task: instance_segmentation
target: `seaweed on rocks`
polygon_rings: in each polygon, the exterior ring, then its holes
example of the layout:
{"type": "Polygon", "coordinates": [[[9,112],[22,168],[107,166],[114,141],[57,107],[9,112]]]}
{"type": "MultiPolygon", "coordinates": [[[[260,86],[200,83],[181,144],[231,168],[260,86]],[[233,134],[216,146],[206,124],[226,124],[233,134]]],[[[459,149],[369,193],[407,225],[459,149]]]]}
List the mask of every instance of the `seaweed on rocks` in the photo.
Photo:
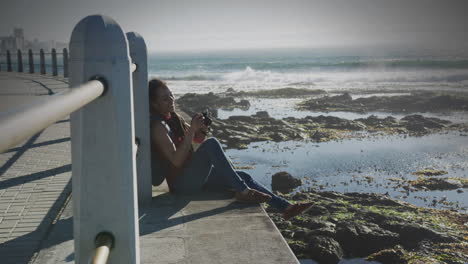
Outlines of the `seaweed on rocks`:
{"type": "Polygon", "coordinates": [[[308,99],[298,104],[298,109],[302,110],[323,111],[331,112],[331,111],[368,112],[372,111],[395,112],[401,113],[422,112],[466,111],[468,111],[468,96],[465,94],[450,94],[430,92],[415,92],[409,95],[389,96],[375,96],[353,99],[348,92],[341,95],[308,99]]]}
{"type": "Polygon", "coordinates": [[[468,215],[447,210],[430,209],[419,207],[378,194],[370,193],[341,193],[329,191],[323,192],[311,190],[290,194],[282,194],[285,199],[297,202],[315,202],[314,208],[306,213],[288,221],[282,220],[280,212],[270,207],[265,208],[268,213],[286,239],[296,256],[315,260],[321,263],[337,263],[342,258],[365,258],[386,263],[424,263],[426,262],[414,262],[419,259],[441,261],[433,263],[466,263],[468,259],[468,215]]]}
{"type": "Polygon", "coordinates": [[[259,141],[271,141],[278,142],[290,140],[303,140],[307,139],[317,142],[323,142],[348,138],[356,138],[369,136],[369,133],[382,132],[388,134],[406,134],[412,136],[419,136],[442,131],[455,130],[459,130],[465,127],[460,125],[452,126],[450,121],[434,118],[428,118],[418,115],[410,115],[398,120],[392,117],[380,118],[372,115],[368,117],[354,120],[349,120],[332,116],[325,116],[321,115],[316,117],[308,116],[301,118],[289,117],[281,119],[277,119],[270,117],[266,111],[260,111],[255,114],[250,116],[231,116],[225,120],[215,120],[213,124],[213,135],[217,137],[229,148],[245,148],[249,143],[259,141]]]}

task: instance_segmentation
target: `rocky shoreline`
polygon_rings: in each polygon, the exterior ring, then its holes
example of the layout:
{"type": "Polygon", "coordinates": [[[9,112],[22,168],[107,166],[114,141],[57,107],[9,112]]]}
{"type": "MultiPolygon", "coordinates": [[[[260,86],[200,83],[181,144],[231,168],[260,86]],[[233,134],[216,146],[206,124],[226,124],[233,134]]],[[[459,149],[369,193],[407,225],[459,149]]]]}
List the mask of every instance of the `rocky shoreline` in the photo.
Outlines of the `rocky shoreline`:
{"type": "MultiPolygon", "coordinates": [[[[313,208],[308,212],[289,221],[283,220],[280,213],[266,205],[266,210],[298,258],[303,259],[313,259],[321,264],[338,263],[341,259],[362,258],[386,264],[468,263],[468,215],[451,210],[430,209],[416,206],[393,199],[385,195],[370,193],[341,193],[330,191],[318,191],[322,187],[309,181],[310,189],[292,194],[284,194],[301,185],[301,181],[284,172],[273,176],[272,188],[282,191],[277,193],[292,202],[315,202],[313,208]]],[[[313,96],[299,105],[299,109],[315,111],[337,111],[360,112],[377,111],[405,113],[401,119],[390,116],[383,118],[371,115],[365,118],[351,120],[330,116],[309,116],[302,118],[289,117],[281,119],[271,118],[267,112],[262,111],[250,116],[232,116],[225,120],[214,119],[211,133],[228,148],[245,149],[250,142],[267,141],[281,142],[290,140],[319,142],[384,135],[418,136],[451,131],[458,131],[462,137],[468,135],[468,123],[453,123],[447,120],[422,116],[415,112],[435,112],[468,111],[468,96],[427,92],[414,92],[409,95],[372,97],[353,99],[347,94],[317,98],[327,93],[319,90],[299,90],[284,89],[276,91],[268,91],[246,92],[229,90],[222,94],[186,94],[177,100],[181,109],[190,115],[208,108],[216,118],[218,109],[250,108],[250,102],[244,97],[258,97],[283,98],[313,96]]],[[[399,178],[389,178],[388,188],[400,189],[405,192],[424,190],[455,190],[461,194],[468,185],[468,179],[462,178],[446,177],[447,172],[428,168],[414,173],[417,179],[399,178]]],[[[364,180],[373,182],[373,177],[367,175],[364,180]]]]}
{"type": "Polygon", "coordinates": [[[392,112],[404,113],[417,112],[433,112],[456,111],[468,111],[468,96],[461,94],[456,95],[437,92],[414,92],[409,95],[389,96],[375,96],[353,99],[349,93],[345,93],[341,95],[332,96],[328,96],[306,100],[298,105],[298,108],[302,110],[321,111],[337,111],[360,112],[369,112],[373,111],[392,112]]]}
{"type": "MultiPolygon", "coordinates": [[[[310,140],[316,142],[323,142],[348,138],[358,138],[367,137],[377,133],[390,134],[399,134],[413,136],[419,136],[446,131],[459,131],[463,133],[468,132],[468,124],[451,123],[451,121],[414,114],[409,114],[399,120],[391,116],[383,118],[371,115],[366,118],[351,120],[330,116],[323,116],[299,118],[289,117],[281,119],[271,118],[265,110],[250,116],[232,116],[225,120],[214,119],[212,134],[229,148],[244,149],[250,142],[267,141],[310,140]]],[[[211,93],[205,94],[186,94],[177,100],[182,110],[190,115],[209,109],[216,118],[218,109],[231,109],[238,108],[247,110],[250,106],[250,101],[243,99],[237,101],[233,95],[249,94],[245,92],[231,92],[221,95],[211,93]]],[[[249,92],[261,95],[272,95],[279,96],[287,94],[316,93],[321,92],[316,90],[304,91],[300,90],[293,92],[286,90],[274,91],[267,91],[249,92]]],[[[351,100],[349,93],[340,96],[311,99],[326,105],[331,101],[341,102],[351,100]]],[[[468,109],[464,104],[452,104],[454,99],[450,96],[437,96],[435,101],[446,100],[448,104],[457,109],[468,109]]],[[[345,111],[362,111],[362,108],[351,105],[345,111]]],[[[392,100],[393,97],[370,97],[374,100],[392,100]]],[[[406,102],[408,98],[399,96],[400,100],[406,102]]],[[[423,96],[425,102],[430,100],[423,96]]],[[[367,101],[369,98],[361,98],[367,101]]],[[[324,110],[322,107],[317,110],[324,110]]],[[[426,92],[422,94],[428,96],[426,92]]],[[[440,103],[438,109],[441,109],[440,103]]]]}
{"type": "Polygon", "coordinates": [[[395,200],[383,195],[362,193],[342,193],[310,190],[291,194],[278,194],[293,202],[315,202],[314,206],[306,213],[288,221],[283,220],[280,213],[270,207],[266,207],[266,211],[279,229],[298,258],[305,259],[312,259],[322,264],[337,263],[343,258],[363,258],[380,262],[384,264],[429,263],[444,263],[455,264],[468,263],[468,215],[446,210],[440,210],[417,207],[407,203],[395,200]]]}

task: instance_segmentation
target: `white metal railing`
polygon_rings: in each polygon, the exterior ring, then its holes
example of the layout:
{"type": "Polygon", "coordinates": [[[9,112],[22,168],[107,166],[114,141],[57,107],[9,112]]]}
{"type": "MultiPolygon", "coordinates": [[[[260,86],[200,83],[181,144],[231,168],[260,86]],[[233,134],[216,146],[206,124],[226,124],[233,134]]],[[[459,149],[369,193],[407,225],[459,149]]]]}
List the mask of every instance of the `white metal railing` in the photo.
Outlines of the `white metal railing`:
{"type": "MultiPolygon", "coordinates": [[[[39,54],[33,53],[32,49],[28,49],[28,67],[29,65],[28,73],[35,73],[36,69],[34,61],[34,55],[39,55],[40,57],[39,70],[40,74],[46,74],[46,68],[45,55],[50,55],[51,65],[51,74],[54,76],[58,76],[58,70],[59,66],[57,62],[57,55],[62,55],[62,68],[64,77],[68,77],[69,72],[68,68],[69,60],[68,52],[67,48],[64,48],[62,53],[58,53],[54,47],[50,52],[46,52],[42,49],[40,49],[39,54]]],[[[4,63],[2,63],[0,59],[0,71],[7,70],[5,71],[12,72],[13,70],[13,65],[16,64],[16,71],[21,72],[25,72],[23,65],[23,53],[19,48],[16,52],[17,58],[16,63],[12,63],[11,51],[7,49],[5,53],[0,53],[0,57],[4,55],[6,59],[4,63]],[[6,68],[3,70],[3,64],[5,64],[6,68]]]]}
{"type": "Polygon", "coordinates": [[[145,204],[151,202],[151,180],[147,57],[146,44],[141,36],[133,32],[125,33],[114,20],[105,16],[95,15],[84,18],[75,26],[70,40],[69,75],[70,90],[50,96],[44,97],[29,105],[16,108],[0,114],[0,152],[7,150],[64,117],[70,115],[73,202],[75,257],[75,263],[87,263],[95,257],[96,248],[95,241],[97,234],[109,234],[112,238],[112,247],[107,242],[99,246],[99,259],[108,259],[112,263],[139,263],[138,203],[145,204]],[[135,141],[139,142],[137,159],[135,141]]]}
{"type": "Polygon", "coordinates": [[[93,80],[77,87],[54,95],[49,97],[42,97],[25,106],[22,106],[1,114],[0,119],[0,131],[3,131],[0,135],[0,152],[3,152],[20,143],[54,123],[62,119],[100,96],[104,90],[104,85],[101,81],[93,80]]]}
{"type": "Polygon", "coordinates": [[[97,235],[95,243],[96,249],[94,256],[93,255],[91,264],[103,264],[107,263],[111,251],[114,245],[114,239],[112,234],[106,232],[102,232],[97,235]]]}

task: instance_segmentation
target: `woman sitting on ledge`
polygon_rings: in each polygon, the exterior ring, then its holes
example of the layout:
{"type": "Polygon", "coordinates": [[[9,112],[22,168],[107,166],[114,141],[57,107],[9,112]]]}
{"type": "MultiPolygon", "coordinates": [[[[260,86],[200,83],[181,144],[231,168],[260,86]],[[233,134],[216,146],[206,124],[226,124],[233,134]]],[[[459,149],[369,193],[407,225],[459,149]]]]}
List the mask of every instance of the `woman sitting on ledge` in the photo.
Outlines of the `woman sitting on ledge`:
{"type": "MultiPolygon", "coordinates": [[[[172,93],[164,82],[158,79],[151,79],[149,83],[149,92],[151,123],[151,147],[153,172],[162,173],[167,182],[171,192],[182,193],[196,192],[205,189],[214,190],[235,189],[235,199],[239,201],[259,203],[266,202],[271,206],[283,212],[283,218],[288,219],[302,213],[312,205],[308,203],[291,204],[286,200],[274,194],[258,183],[248,174],[234,169],[229,159],[226,155],[217,139],[213,138],[204,139],[208,129],[204,124],[204,116],[200,113],[194,115],[189,126],[175,111],[175,100],[172,93]],[[194,153],[192,146],[192,141],[202,143],[194,153]]],[[[161,182],[153,182],[155,186],[161,182]]]]}

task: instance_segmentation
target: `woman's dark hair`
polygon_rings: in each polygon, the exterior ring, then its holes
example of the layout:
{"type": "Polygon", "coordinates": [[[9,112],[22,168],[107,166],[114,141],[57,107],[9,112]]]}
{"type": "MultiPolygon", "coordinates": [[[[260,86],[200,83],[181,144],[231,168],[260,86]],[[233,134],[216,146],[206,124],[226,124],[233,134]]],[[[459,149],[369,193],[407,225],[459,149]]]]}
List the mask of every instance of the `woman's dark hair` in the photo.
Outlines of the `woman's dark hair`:
{"type": "MultiPolygon", "coordinates": [[[[169,120],[165,120],[172,132],[173,137],[172,139],[174,144],[178,145],[184,138],[186,132],[188,128],[184,119],[179,115],[175,112],[171,112],[171,117],[169,120]]],[[[157,90],[164,88],[168,88],[165,82],[157,78],[152,78],[149,82],[149,98],[150,102],[154,100],[157,96],[157,90]]]]}

